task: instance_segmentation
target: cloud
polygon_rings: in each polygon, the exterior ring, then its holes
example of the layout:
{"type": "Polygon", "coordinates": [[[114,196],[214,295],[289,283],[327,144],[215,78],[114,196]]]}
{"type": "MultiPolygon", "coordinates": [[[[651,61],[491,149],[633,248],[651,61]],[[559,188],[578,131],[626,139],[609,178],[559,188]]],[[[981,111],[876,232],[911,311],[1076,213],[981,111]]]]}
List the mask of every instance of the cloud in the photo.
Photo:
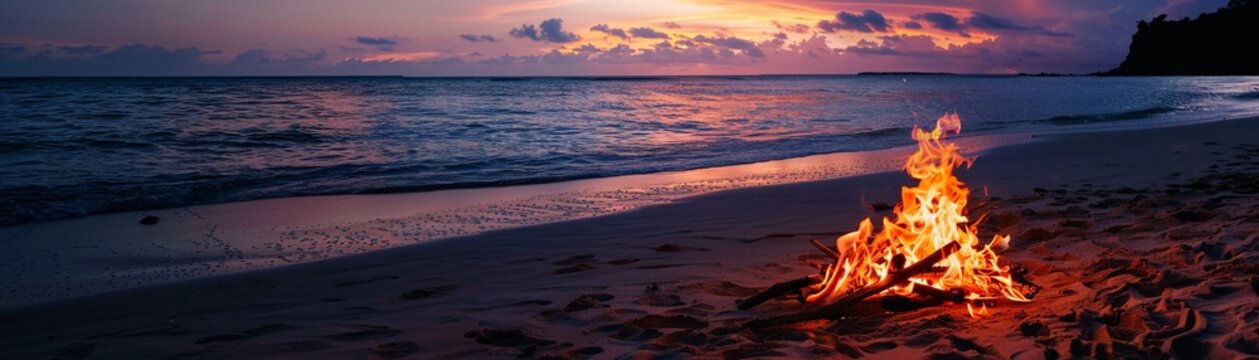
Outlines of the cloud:
{"type": "Polygon", "coordinates": [[[518,28],[511,28],[510,35],[517,38],[523,38],[538,41],[557,43],[566,43],[578,41],[581,37],[573,33],[562,30],[563,20],[558,18],[554,18],[543,21],[536,27],[527,23],[518,28]]]}
{"type": "Polygon", "coordinates": [[[620,28],[612,28],[605,24],[598,24],[590,28],[591,31],[601,32],[606,34],[612,36],[618,37],[624,40],[628,40],[629,36],[625,30],[620,28]]]}
{"type": "Polygon", "coordinates": [[[387,46],[398,45],[398,42],[392,39],[381,37],[375,37],[357,36],[354,41],[359,44],[365,45],[376,46],[387,46]]]}
{"type": "Polygon", "coordinates": [[[230,64],[234,66],[252,66],[281,64],[285,65],[302,64],[318,62],[324,60],[328,54],[323,49],[315,52],[304,52],[300,51],[286,52],[280,52],[270,51],[260,48],[254,48],[237,55],[230,64]]]}
{"type": "Polygon", "coordinates": [[[670,39],[669,35],[665,33],[657,31],[649,27],[641,27],[631,28],[627,31],[621,28],[613,28],[605,24],[598,24],[590,28],[590,30],[603,33],[620,38],[624,40],[628,40],[633,37],[652,39],[670,39]]]}
{"type": "Polygon", "coordinates": [[[966,37],[970,37],[970,30],[975,29],[990,32],[1021,33],[1054,37],[1072,37],[1072,35],[1048,30],[1040,26],[1033,26],[1019,25],[1010,20],[975,11],[965,20],[950,14],[939,12],[930,12],[911,16],[912,19],[926,22],[936,29],[961,35],[966,37]]]}
{"type": "Polygon", "coordinates": [[[662,26],[668,29],[681,29],[682,27],[681,25],[676,22],[669,21],[671,22],[663,22],[662,26]]]}
{"type": "Polygon", "coordinates": [[[880,36],[878,41],[860,40],[854,45],[840,49],[842,52],[869,55],[898,56],[905,56],[929,58],[937,55],[936,53],[943,50],[936,46],[931,36],[925,35],[890,35],[888,36],[880,36]]]}
{"type": "Polygon", "coordinates": [[[906,22],[902,22],[900,26],[903,28],[910,29],[921,29],[922,25],[918,22],[914,21],[904,21],[906,22]]]}
{"type": "Polygon", "coordinates": [[[931,12],[914,16],[913,19],[925,21],[934,27],[941,30],[950,31],[960,31],[964,30],[966,26],[962,24],[962,19],[946,13],[938,12],[931,12]]]}
{"type": "Polygon", "coordinates": [[[352,39],[357,44],[364,45],[373,47],[381,51],[393,51],[397,45],[403,43],[405,39],[397,36],[389,37],[379,37],[357,36],[352,39]]]}
{"type": "Polygon", "coordinates": [[[784,24],[777,21],[770,21],[778,30],[783,31],[796,33],[803,34],[807,33],[811,28],[806,24],[799,23],[795,24],[784,24]]]}
{"type": "Polygon", "coordinates": [[[89,45],[83,45],[81,46],[61,46],[57,48],[58,52],[66,54],[77,55],[94,55],[106,52],[108,48],[103,46],[89,45]]]}
{"type": "Polygon", "coordinates": [[[478,35],[474,34],[460,34],[459,37],[465,41],[474,42],[489,42],[493,43],[499,41],[494,36],[487,34],[478,35]]]}
{"type": "Polygon", "coordinates": [[[657,31],[649,27],[637,27],[635,28],[631,28],[629,31],[632,36],[640,38],[657,39],[670,39],[669,35],[665,33],[657,31]]]}
{"type": "Polygon", "coordinates": [[[846,12],[841,12],[837,14],[834,21],[826,20],[819,21],[816,27],[825,32],[833,32],[846,30],[851,31],[867,33],[880,32],[887,32],[891,30],[891,24],[883,15],[876,11],[869,9],[863,11],[860,15],[846,12]]]}
{"type": "Polygon", "coordinates": [[[17,44],[8,44],[0,43],[0,55],[14,55],[22,53],[26,50],[26,46],[21,45],[17,44]]]}
{"type": "Polygon", "coordinates": [[[117,76],[140,75],[152,76],[171,75],[195,75],[205,73],[207,64],[203,61],[203,56],[221,53],[215,50],[205,50],[195,47],[169,49],[159,46],[140,44],[133,44],[118,47],[110,50],[102,46],[92,45],[65,47],[57,47],[5,46],[18,51],[13,51],[13,56],[0,58],[0,74],[29,76],[34,75],[91,76],[117,76]],[[36,53],[23,57],[19,54],[26,50],[31,50],[36,53]]]}
{"type": "Polygon", "coordinates": [[[972,14],[967,23],[971,27],[984,30],[1003,31],[1031,32],[1042,35],[1057,37],[1071,37],[1072,35],[1064,33],[1055,32],[1047,30],[1039,26],[1026,26],[1018,25],[1007,19],[997,17],[983,13],[976,12],[972,14]]]}
{"type": "Polygon", "coordinates": [[[588,44],[583,45],[572,50],[575,52],[581,53],[582,52],[599,52],[603,51],[603,50],[593,45],[588,43],[588,44]]]}
{"type": "Polygon", "coordinates": [[[930,12],[911,16],[911,19],[923,21],[931,25],[933,28],[948,32],[956,33],[962,36],[966,37],[970,36],[967,30],[967,25],[963,23],[963,20],[955,16],[946,13],[938,12],[930,12]]]}
{"type": "Polygon", "coordinates": [[[735,37],[709,36],[699,35],[691,39],[696,43],[707,44],[725,48],[741,50],[746,54],[752,57],[764,57],[763,52],[757,47],[755,42],[748,40],[735,37]]]}

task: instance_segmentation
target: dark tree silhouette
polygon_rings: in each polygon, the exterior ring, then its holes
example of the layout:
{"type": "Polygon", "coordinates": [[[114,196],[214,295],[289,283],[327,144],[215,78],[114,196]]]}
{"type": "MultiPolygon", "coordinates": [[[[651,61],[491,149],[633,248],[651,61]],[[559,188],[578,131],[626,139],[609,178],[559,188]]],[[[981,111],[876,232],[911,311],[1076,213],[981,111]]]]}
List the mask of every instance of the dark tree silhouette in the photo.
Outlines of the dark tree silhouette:
{"type": "Polygon", "coordinates": [[[1151,21],[1140,20],[1133,36],[1128,55],[1119,67],[1102,74],[1107,75],[1259,75],[1259,1],[1249,0],[1230,0],[1227,6],[1212,13],[1201,14],[1197,19],[1184,18],[1168,22],[1166,14],[1157,16],[1151,21]]]}

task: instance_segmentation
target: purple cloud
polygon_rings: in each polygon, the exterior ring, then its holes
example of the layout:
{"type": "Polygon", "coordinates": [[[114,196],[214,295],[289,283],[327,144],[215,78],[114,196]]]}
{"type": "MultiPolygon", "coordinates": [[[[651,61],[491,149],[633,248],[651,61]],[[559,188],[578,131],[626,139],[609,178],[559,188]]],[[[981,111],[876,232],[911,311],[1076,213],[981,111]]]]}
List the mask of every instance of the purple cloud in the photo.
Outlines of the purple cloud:
{"type": "Polygon", "coordinates": [[[131,44],[107,50],[102,46],[88,45],[77,47],[63,47],[55,48],[44,46],[42,50],[28,56],[0,57],[0,73],[14,75],[111,76],[146,75],[150,76],[173,75],[192,75],[205,73],[207,64],[202,60],[205,55],[221,53],[216,50],[204,50],[195,47],[170,49],[164,47],[141,44],[131,44]]]}
{"type": "Polygon", "coordinates": [[[558,18],[554,18],[543,21],[536,27],[527,23],[518,28],[511,29],[509,33],[512,37],[529,39],[535,41],[539,41],[557,43],[566,43],[578,41],[581,37],[574,33],[563,30],[563,20],[558,18]]]}
{"type": "Polygon", "coordinates": [[[499,41],[494,36],[487,34],[478,35],[476,34],[460,34],[459,37],[464,40],[471,42],[489,42],[493,43],[499,41]]]}
{"type": "Polygon", "coordinates": [[[625,30],[620,28],[612,28],[605,24],[598,24],[590,28],[590,31],[602,32],[608,35],[613,36],[620,38],[624,40],[628,40],[629,36],[625,30]]]}
{"type": "Polygon", "coordinates": [[[637,27],[635,28],[631,28],[629,31],[632,36],[640,38],[657,39],[670,39],[669,35],[665,33],[657,31],[649,27],[637,27]]]}
{"type": "Polygon", "coordinates": [[[932,12],[910,16],[913,19],[923,21],[929,24],[934,28],[968,37],[970,28],[996,32],[1019,32],[1054,37],[1072,37],[1072,35],[1050,31],[1038,26],[1019,25],[1010,20],[983,13],[974,13],[964,21],[960,18],[946,13],[932,12]]]}
{"type": "Polygon", "coordinates": [[[825,32],[833,32],[846,30],[851,31],[867,33],[880,32],[888,32],[891,28],[890,22],[880,13],[870,9],[864,10],[860,15],[846,12],[842,12],[838,13],[833,21],[827,20],[820,21],[817,25],[819,29],[825,32]]]}
{"type": "Polygon", "coordinates": [[[392,39],[381,37],[375,37],[357,36],[355,38],[355,42],[360,44],[374,46],[387,46],[398,45],[397,41],[392,39]]]}
{"type": "Polygon", "coordinates": [[[1039,26],[1026,26],[1018,25],[1007,19],[996,17],[988,14],[976,12],[968,19],[967,24],[972,27],[985,30],[1002,31],[1032,32],[1037,34],[1054,37],[1071,37],[1072,35],[1064,33],[1055,32],[1047,30],[1039,26]]]}
{"type": "Polygon", "coordinates": [[[943,31],[956,33],[962,36],[966,37],[970,36],[967,30],[968,25],[963,23],[962,19],[946,13],[938,12],[930,12],[912,16],[913,19],[923,21],[931,25],[932,27],[943,31]]]}
{"type": "Polygon", "coordinates": [[[777,21],[770,21],[778,30],[788,32],[803,34],[807,33],[811,28],[806,24],[796,23],[798,24],[784,24],[777,21]]]}
{"type": "Polygon", "coordinates": [[[742,50],[746,54],[752,57],[764,57],[764,53],[752,41],[735,37],[728,37],[699,35],[693,38],[693,42],[712,45],[724,48],[742,50]]]}

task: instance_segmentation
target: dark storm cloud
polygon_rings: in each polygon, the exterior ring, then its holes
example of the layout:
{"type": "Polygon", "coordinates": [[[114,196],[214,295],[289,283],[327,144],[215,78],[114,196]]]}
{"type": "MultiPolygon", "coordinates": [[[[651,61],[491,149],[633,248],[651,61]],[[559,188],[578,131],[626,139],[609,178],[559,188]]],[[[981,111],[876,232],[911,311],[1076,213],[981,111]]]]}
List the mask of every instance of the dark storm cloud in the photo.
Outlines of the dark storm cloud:
{"type": "Polygon", "coordinates": [[[657,31],[649,27],[637,27],[635,28],[631,28],[629,31],[632,36],[640,38],[657,39],[669,39],[669,35],[665,33],[657,31]]]}
{"type": "Polygon", "coordinates": [[[881,13],[868,9],[859,14],[854,14],[846,12],[841,12],[837,14],[834,20],[823,20],[818,23],[817,27],[824,32],[851,31],[867,33],[880,32],[887,32],[892,28],[890,23],[881,13]]]}
{"type": "Polygon", "coordinates": [[[598,24],[590,28],[591,31],[601,32],[611,36],[614,36],[628,41],[629,36],[627,32],[623,29],[619,28],[612,28],[605,24],[598,24]]]}
{"type": "Polygon", "coordinates": [[[478,35],[474,34],[460,34],[459,37],[465,41],[474,42],[497,42],[497,38],[491,35],[487,34],[478,35]]]}
{"type": "Polygon", "coordinates": [[[527,23],[518,28],[511,29],[510,35],[517,38],[523,38],[535,41],[540,41],[556,43],[566,43],[580,40],[580,37],[574,33],[563,30],[563,20],[558,18],[554,18],[543,21],[536,27],[527,23]]]}

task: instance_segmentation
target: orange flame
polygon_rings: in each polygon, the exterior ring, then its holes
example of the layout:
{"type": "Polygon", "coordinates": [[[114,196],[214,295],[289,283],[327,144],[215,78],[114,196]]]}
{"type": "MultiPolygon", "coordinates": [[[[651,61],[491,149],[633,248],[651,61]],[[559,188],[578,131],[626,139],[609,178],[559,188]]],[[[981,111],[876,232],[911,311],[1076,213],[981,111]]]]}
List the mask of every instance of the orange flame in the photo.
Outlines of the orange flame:
{"type": "MultiPolygon", "coordinates": [[[[1006,249],[1010,236],[997,235],[986,245],[981,244],[977,236],[977,225],[968,219],[966,207],[970,191],[952,172],[963,163],[969,167],[975,159],[962,156],[956,144],[944,141],[945,133],[960,133],[961,123],[957,114],[946,114],[937,120],[936,128],[931,131],[915,128],[911,137],[918,141],[918,150],[906,161],[905,170],[920,183],[915,187],[902,187],[902,201],[894,209],[895,220],[883,218],[881,231],[876,232],[869,217],[860,222],[858,229],[837,238],[836,245],[841,255],[836,264],[827,266],[823,280],[806,299],[810,302],[828,302],[848,292],[880,281],[890,276],[895,255],[904,255],[906,267],[956,240],[961,248],[935,266],[941,270],[910,278],[910,284],[892,288],[887,292],[908,293],[915,286],[928,286],[943,290],[962,289],[969,300],[992,300],[1003,298],[1021,302],[1031,301],[1014,286],[1008,267],[1000,266],[997,252],[1006,249]]],[[[987,313],[985,308],[981,311],[971,311],[972,315],[987,313]]]]}

